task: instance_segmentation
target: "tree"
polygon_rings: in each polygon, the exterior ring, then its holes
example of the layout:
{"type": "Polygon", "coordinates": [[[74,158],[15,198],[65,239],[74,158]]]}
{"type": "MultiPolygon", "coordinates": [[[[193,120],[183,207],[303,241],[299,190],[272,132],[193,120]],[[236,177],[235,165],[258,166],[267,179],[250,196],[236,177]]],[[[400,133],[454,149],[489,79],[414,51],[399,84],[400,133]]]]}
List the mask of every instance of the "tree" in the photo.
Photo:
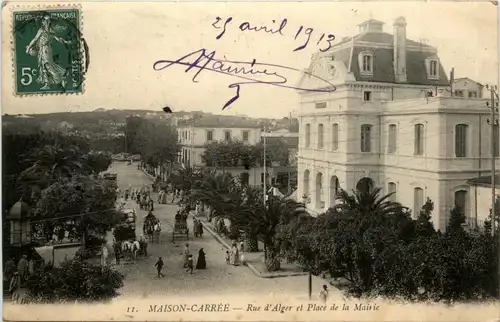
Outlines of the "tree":
{"type": "Polygon", "coordinates": [[[259,189],[241,186],[229,173],[221,173],[208,176],[204,178],[202,183],[197,189],[194,195],[195,199],[199,200],[212,207],[214,215],[231,220],[231,227],[243,231],[248,240],[256,238],[264,243],[265,247],[266,268],[271,271],[279,269],[280,265],[280,246],[276,237],[279,225],[285,224],[294,218],[298,213],[302,211],[302,206],[297,202],[290,200],[271,197],[268,206],[264,205],[262,193],[259,189]]]}
{"type": "Polygon", "coordinates": [[[175,188],[183,190],[185,193],[189,194],[193,190],[197,188],[204,175],[203,170],[193,167],[189,165],[182,164],[176,166],[173,170],[169,180],[175,187],[175,188]]]}
{"type": "Polygon", "coordinates": [[[129,152],[134,153],[139,153],[145,163],[149,167],[148,171],[151,172],[157,167],[166,163],[174,163],[180,150],[180,146],[177,139],[177,132],[173,127],[163,123],[156,123],[137,117],[127,118],[126,132],[127,134],[127,141],[129,145],[129,152]]]}
{"type": "Polygon", "coordinates": [[[82,301],[86,302],[91,301],[101,301],[109,299],[118,295],[117,291],[123,286],[124,275],[108,266],[95,266],[76,258],[75,260],[63,262],[61,266],[47,270],[41,270],[29,277],[28,284],[28,301],[34,303],[49,303],[82,301]]]}
{"type": "Polygon", "coordinates": [[[50,240],[53,229],[56,225],[72,225],[75,229],[68,229],[68,231],[74,231],[77,237],[82,236],[86,237],[88,232],[94,232],[101,235],[107,232],[117,221],[115,214],[116,187],[113,183],[107,180],[99,179],[94,179],[84,176],[80,176],[57,181],[44,190],[43,190],[39,199],[32,211],[33,221],[42,223],[41,227],[46,239],[50,240]]]}
{"type": "MultiPolygon", "coordinates": [[[[247,169],[258,166],[263,166],[264,162],[264,146],[262,142],[255,145],[248,145],[240,141],[233,141],[231,142],[212,142],[206,144],[202,158],[203,162],[208,166],[213,166],[222,168],[227,167],[243,166],[247,169]]],[[[269,167],[275,162],[282,166],[288,166],[289,162],[289,149],[285,142],[281,140],[272,140],[266,143],[266,161],[269,167]]]]}
{"type": "MultiPolygon", "coordinates": [[[[267,139],[266,144],[266,162],[269,167],[275,162],[281,166],[289,166],[289,158],[290,152],[287,144],[282,140],[273,140],[267,139]]],[[[253,147],[254,158],[261,167],[264,163],[264,146],[263,142],[259,142],[258,144],[253,147]]]]}
{"type": "Polygon", "coordinates": [[[94,151],[89,152],[85,157],[85,163],[87,166],[90,173],[94,175],[98,175],[98,174],[107,170],[111,164],[112,160],[110,155],[105,153],[94,151]]]}

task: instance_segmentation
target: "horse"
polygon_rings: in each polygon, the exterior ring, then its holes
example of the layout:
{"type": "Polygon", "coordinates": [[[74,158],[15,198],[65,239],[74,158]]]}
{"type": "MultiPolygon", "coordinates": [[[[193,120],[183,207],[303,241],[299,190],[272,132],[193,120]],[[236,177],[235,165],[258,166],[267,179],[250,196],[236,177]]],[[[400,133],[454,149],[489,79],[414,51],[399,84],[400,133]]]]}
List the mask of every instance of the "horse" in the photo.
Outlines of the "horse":
{"type": "Polygon", "coordinates": [[[124,241],[122,244],[122,252],[123,254],[127,254],[129,258],[131,257],[135,260],[137,257],[137,252],[139,251],[140,247],[139,243],[136,241],[124,241]]]}
{"type": "Polygon", "coordinates": [[[133,255],[134,260],[135,259],[137,258],[137,254],[140,253],[141,249],[141,247],[139,241],[135,240],[133,243],[134,247],[132,251],[133,255]]]}

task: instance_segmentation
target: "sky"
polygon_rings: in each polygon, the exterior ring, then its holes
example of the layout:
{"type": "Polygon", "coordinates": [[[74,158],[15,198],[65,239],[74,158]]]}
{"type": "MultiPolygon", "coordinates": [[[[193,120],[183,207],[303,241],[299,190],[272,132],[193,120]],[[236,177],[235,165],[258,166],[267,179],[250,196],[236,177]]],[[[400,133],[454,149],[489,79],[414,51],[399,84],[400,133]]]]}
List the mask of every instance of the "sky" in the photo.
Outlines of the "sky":
{"type": "MultiPolygon", "coordinates": [[[[82,2],[83,29],[82,33],[89,47],[90,65],[85,77],[85,91],[82,95],[32,96],[15,97],[13,87],[11,30],[10,2],[2,9],[2,113],[23,114],[93,110],[98,108],[111,109],[138,109],[159,110],[168,104],[173,110],[198,111],[231,115],[240,114],[256,117],[285,117],[298,108],[299,98],[295,90],[262,84],[242,85],[239,98],[226,110],[222,111],[224,104],[234,96],[235,90],[227,87],[237,79],[225,75],[204,71],[198,78],[196,83],[191,80],[195,71],[186,72],[181,66],[172,66],[156,72],[152,65],[159,60],[174,60],[202,48],[216,52],[216,58],[238,61],[253,61],[290,67],[299,70],[308,67],[311,58],[325,43],[316,44],[322,33],[334,34],[337,40],[357,34],[357,24],[371,18],[385,22],[384,31],[392,33],[392,23],[399,16],[405,17],[407,24],[407,38],[418,41],[424,38],[427,44],[437,47],[439,57],[447,73],[454,67],[456,77],[469,77],[482,83],[498,84],[498,8],[491,3],[425,2],[319,2],[253,3],[235,2],[231,3],[155,2],[82,2]],[[237,28],[243,21],[255,26],[278,26],[285,17],[287,22],[282,35],[251,31],[241,31],[237,28]],[[293,39],[301,26],[314,29],[308,46],[302,50],[293,51],[305,41],[304,33],[293,39]],[[213,27],[216,17],[221,17],[220,26],[229,17],[233,18],[220,40],[215,37],[222,31],[213,27]]],[[[287,72],[287,85],[296,85],[301,74],[297,72],[287,72]]]]}

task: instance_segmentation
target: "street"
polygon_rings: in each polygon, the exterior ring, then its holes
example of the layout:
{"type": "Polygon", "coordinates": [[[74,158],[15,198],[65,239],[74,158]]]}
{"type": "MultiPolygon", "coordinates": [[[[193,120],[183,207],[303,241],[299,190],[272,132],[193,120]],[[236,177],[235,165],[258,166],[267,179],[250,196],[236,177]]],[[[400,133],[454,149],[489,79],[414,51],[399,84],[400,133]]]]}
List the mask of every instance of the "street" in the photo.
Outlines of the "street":
{"type": "MultiPolygon", "coordinates": [[[[126,274],[124,285],[120,292],[122,297],[137,297],[177,295],[181,296],[197,294],[195,296],[222,295],[285,295],[295,298],[306,299],[308,290],[308,276],[302,276],[271,278],[262,278],[257,276],[244,266],[237,267],[226,264],[224,256],[226,250],[209,232],[205,231],[203,237],[194,239],[192,232],[192,218],[187,218],[190,231],[190,241],[180,240],[173,243],[171,239],[175,213],[177,208],[175,204],[159,205],[155,203],[154,214],[161,221],[162,229],[160,244],[148,244],[148,257],[137,260],[135,264],[120,265],[119,270],[126,274]],[[189,243],[190,251],[194,256],[195,264],[199,249],[203,248],[206,254],[207,270],[195,270],[192,275],[186,272],[183,268],[181,253],[186,242],[189,243]],[[163,269],[164,278],[158,280],[154,265],[160,255],[163,259],[165,265],[163,269]]],[[[127,165],[121,162],[114,162],[109,171],[117,174],[118,184],[122,192],[130,185],[134,188],[138,188],[144,185],[151,185],[152,181],[142,171],[137,169],[137,164],[127,165]]],[[[128,200],[125,208],[135,208],[138,214],[137,225],[137,237],[142,233],[143,220],[147,213],[139,208],[135,201],[128,200]]],[[[316,299],[322,285],[327,283],[319,278],[313,276],[313,299],[316,299]]],[[[332,289],[332,293],[340,294],[337,290],[332,289]]]]}

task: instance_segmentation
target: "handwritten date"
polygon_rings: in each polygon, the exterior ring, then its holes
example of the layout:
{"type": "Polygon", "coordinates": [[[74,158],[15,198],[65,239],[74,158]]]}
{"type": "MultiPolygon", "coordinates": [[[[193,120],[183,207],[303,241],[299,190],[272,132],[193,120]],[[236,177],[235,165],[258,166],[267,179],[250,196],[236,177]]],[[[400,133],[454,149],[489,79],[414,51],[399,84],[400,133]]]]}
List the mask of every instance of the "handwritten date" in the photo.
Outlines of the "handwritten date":
{"type": "MultiPolygon", "coordinates": [[[[322,33],[315,39],[315,29],[308,27],[300,26],[297,30],[295,34],[294,40],[301,41],[302,44],[297,47],[293,50],[294,52],[302,50],[308,46],[312,39],[317,40],[316,44],[321,52],[326,52],[333,46],[333,42],[335,39],[335,35],[327,33],[322,33]]],[[[276,20],[272,20],[272,26],[259,26],[253,25],[249,22],[245,21],[239,24],[238,29],[243,32],[249,31],[258,32],[262,32],[270,34],[284,36],[284,30],[288,23],[288,19],[283,18],[278,26],[276,20]]],[[[215,22],[211,25],[216,29],[221,30],[219,34],[216,37],[217,40],[221,39],[226,32],[229,24],[233,22],[233,17],[229,17],[225,19],[216,16],[215,22]]]]}

